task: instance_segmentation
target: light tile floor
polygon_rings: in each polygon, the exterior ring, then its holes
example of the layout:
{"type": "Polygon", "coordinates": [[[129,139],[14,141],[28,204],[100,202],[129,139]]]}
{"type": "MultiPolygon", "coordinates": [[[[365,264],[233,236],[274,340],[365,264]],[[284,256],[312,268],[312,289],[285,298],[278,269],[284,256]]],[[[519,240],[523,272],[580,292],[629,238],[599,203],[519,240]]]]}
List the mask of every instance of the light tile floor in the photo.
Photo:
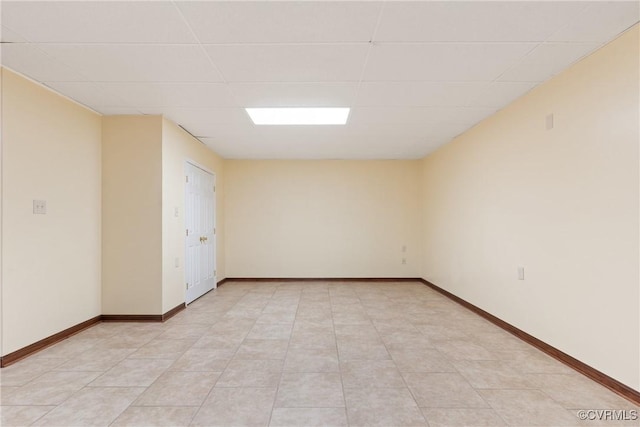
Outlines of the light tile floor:
{"type": "Polygon", "coordinates": [[[633,411],[639,408],[419,283],[311,282],[262,283],[230,282],[200,299],[165,323],[101,323],[0,371],[1,397],[1,425],[82,426],[215,426],[313,426],[373,425],[484,426],[568,426],[639,425],[639,421],[580,421],[576,412],[581,409],[615,409],[633,411]]]}

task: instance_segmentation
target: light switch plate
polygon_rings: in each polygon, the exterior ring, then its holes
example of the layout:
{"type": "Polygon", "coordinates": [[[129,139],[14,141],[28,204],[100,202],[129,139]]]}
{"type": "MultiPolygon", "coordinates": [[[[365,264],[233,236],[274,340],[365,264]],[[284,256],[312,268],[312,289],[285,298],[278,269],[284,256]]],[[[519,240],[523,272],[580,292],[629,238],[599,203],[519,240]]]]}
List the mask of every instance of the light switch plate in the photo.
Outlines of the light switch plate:
{"type": "Polygon", "coordinates": [[[33,200],[33,214],[46,214],[46,200],[33,200]]]}

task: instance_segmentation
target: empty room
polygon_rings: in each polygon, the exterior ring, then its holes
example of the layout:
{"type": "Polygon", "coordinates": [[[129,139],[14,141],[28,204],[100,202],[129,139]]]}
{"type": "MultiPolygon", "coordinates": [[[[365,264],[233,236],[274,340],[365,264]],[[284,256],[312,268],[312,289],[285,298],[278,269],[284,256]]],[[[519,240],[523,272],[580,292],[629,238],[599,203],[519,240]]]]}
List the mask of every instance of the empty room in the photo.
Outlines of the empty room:
{"type": "Polygon", "coordinates": [[[626,1],[1,1],[0,61],[0,426],[43,426],[639,426],[640,417],[640,2],[626,1]]]}

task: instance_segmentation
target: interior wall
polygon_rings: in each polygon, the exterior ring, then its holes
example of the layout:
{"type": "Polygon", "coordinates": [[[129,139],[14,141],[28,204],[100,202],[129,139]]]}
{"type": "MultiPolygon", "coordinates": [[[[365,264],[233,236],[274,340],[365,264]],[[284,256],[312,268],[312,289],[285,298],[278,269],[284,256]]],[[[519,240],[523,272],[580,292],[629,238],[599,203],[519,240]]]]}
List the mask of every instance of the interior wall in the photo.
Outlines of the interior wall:
{"type": "Polygon", "coordinates": [[[103,206],[102,237],[102,314],[162,314],[162,195],[162,116],[104,116],[102,131],[103,154],[102,159],[102,200],[103,206]]]}
{"type": "Polygon", "coordinates": [[[614,41],[435,152],[424,160],[423,191],[423,277],[434,283],[633,388],[640,389],[639,189],[639,32],[637,26],[614,41]],[[546,130],[546,117],[553,113],[554,128],[546,130]],[[524,282],[517,279],[518,266],[524,267],[524,282]]]}
{"type": "Polygon", "coordinates": [[[163,123],[162,150],[162,252],[163,313],[185,302],[185,223],[184,219],[185,199],[185,162],[192,161],[216,175],[216,257],[217,281],[225,279],[224,228],[224,174],[223,159],[171,121],[165,119],[163,123]]]}
{"type": "Polygon", "coordinates": [[[420,271],[419,212],[420,161],[373,161],[227,160],[225,164],[226,192],[226,276],[231,277],[417,277],[420,271]]]}
{"type": "Polygon", "coordinates": [[[4,68],[2,68],[2,263],[2,355],[7,354],[60,331],[101,314],[101,116],[4,68]],[[46,200],[46,214],[33,214],[33,200],[46,200]]]}

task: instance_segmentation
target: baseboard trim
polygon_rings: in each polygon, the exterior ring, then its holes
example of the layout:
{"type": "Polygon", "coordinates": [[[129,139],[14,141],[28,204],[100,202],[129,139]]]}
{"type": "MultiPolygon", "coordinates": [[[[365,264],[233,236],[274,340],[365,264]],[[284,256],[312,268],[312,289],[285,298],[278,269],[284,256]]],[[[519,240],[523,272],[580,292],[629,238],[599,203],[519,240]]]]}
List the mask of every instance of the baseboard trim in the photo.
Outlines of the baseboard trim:
{"type": "Polygon", "coordinates": [[[101,321],[106,322],[164,322],[175,315],[182,310],[186,308],[186,303],[182,303],[163,314],[152,315],[148,314],[103,314],[101,317],[101,321]]]}
{"type": "Polygon", "coordinates": [[[370,277],[364,278],[355,278],[351,277],[347,278],[327,278],[325,277],[313,278],[262,278],[241,277],[241,278],[224,278],[219,285],[222,283],[237,281],[238,282],[298,282],[313,281],[336,282],[411,282],[420,281],[423,279],[417,278],[374,278],[370,277]]]}
{"type": "Polygon", "coordinates": [[[162,322],[162,314],[154,315],[128,314],[109,314],[107,315],[101,315],[101,322],[162,322]]]}
{"type": "Polygon", "coordinates": [[[221,286],[225,283],[231,279],[225,278],[217,282],[216,287],[216,288],[221,286]]]}
{"type": "Polygon", "coordinates": [[[162,317],[161,321],[164,322],[176,315],[178,313],[186,308],[186,303],[183,302],[172,309],[163,314],[162,317]]]}
{"type": "Polygon", "coordinates": [[[422,278],[418,280],[437,292],[443,295],[515,336],[525,342],[533,346],[559,361],[578,372],[582,374],[635,404],[640,404],[640,392],[628,386],[592,367],[516,327],[480,308],[426,280],[422,278]]]}
{"type": "Polygon", "coordinates": [[[70,327],[43,339],[8,354],[0,357],[0,367],[4,368],[32,354],[61,341],[71,336],[100,322],[102,317],[100,315],[70,327]]]}
{"type": "Polygon", "coordinates": [[[0,369],[8,366],[28,356],[64,340],[100,322],[164,322],[186,308],[186,303],[181,304],[161,315],[100,315],[66,329],[8,354],[0,357],[0,369]]]}

